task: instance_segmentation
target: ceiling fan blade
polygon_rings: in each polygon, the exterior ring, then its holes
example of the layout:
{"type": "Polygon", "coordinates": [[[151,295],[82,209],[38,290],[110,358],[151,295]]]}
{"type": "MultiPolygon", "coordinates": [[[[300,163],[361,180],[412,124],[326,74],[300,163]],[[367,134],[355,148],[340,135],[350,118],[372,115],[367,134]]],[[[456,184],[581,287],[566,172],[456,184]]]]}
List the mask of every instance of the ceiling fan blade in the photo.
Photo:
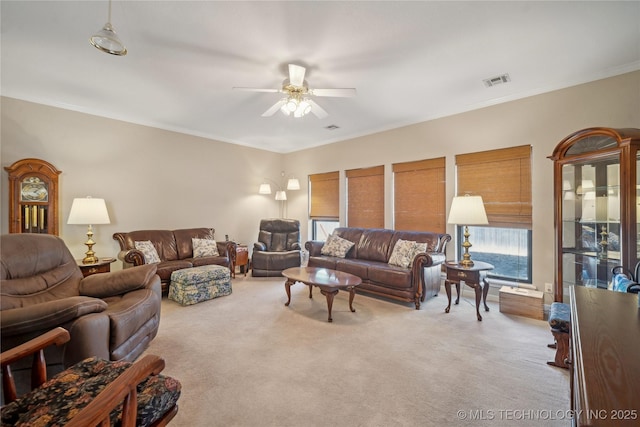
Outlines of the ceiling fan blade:
{"type": "Polygon", "coordinates": [[[263,117],[269,117],[274,115],[281,107],[286,101],[286,99],[281,99],[261,115],[263,117]]]}
{"type": "Polygon", "coordinates": [[[276,93],[282,91],[279,89],[272,89],[262,88],[242,87],[234,87],[231,89],[236,90],[244,91],[259,92],[276,93]]]}
{"type": "Polygon", "coordinates": [[[356,96],[356,88],[335,88],[333,89],[315,89],[309,90],[309,93],[315,96],[328,97],[351,97],[356,96]]]}
{"type": "Polygon", "coordinates": [[[289,81],[291,85],[296,86],[302,87],[304,82],[305,73],[306,71],[305,67],[293,64],[289,64],[289,81]]]}
{"type": "Polygon", "coordinates": [[[327,118],[328,114],[325,110],[312,100],[308,98],[307,103],[308,101],[311,106],[311,112],[319,119],[327,118]]]}

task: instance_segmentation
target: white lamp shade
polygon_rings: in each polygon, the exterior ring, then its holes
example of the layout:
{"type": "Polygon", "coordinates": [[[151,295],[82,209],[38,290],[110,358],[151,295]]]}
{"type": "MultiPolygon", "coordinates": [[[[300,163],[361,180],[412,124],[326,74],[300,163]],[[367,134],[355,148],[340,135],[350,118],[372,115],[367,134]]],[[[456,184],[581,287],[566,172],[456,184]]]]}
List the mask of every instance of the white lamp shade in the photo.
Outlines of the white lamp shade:
{"type": "Polygon", "coordinates": [[[275,200],[277,200],[282,201],[287,200],[286,192],[282,190],[278,190],[280,191],[276,191],[275,196],[275,200]]]}
{"type": "Polygon", "coordinates": [[[298,179],[294,178],[290,178],[288,181],[287,186],[287,190],[299,190],[300,188],[300,184],[298,179]]]}
{"type": "Polygon", "coordinates": [[[259,190],[259,194],[271,194],[272,191],[271,188],[270,184],[266,183],[264,183],[260,185],[259,190]]]}
{"type": "Polygon", "coordinates": [[[484,204],[481,196],[474,196],[466,195],[464,196],[458,196],[453,198],[448,219],[448,224],[475,225],[484,225],[488,224],[488,220],[484,206],[484,204]]]}
{"type": "Polygon", "coordinates": [[[67,224],[81,224],[85,225],[104,224],[110,224],[110,220],[107,209],[106,204],[104,199],[87,197],[88,198],[75,198],[73,201],[67,224]]]}

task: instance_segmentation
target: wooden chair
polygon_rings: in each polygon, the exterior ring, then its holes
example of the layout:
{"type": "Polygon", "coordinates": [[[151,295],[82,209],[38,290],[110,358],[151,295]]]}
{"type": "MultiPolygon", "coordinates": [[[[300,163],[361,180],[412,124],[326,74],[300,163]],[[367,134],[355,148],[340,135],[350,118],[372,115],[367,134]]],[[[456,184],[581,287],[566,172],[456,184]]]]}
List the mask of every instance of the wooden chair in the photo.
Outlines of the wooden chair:
{"type": "Polygon", "coordinates": [[[181,385],[176,379],[158,374],[165,368],[164,360],[155,355],[147,355],[135,363],[106,361],[95,358],[89,358],[56,375],[47,381],[44,348],[53,345],[61,345],[69,341],[69,334],[65,329],[58,327],[28,342],[4,352],[0,356],[6,405],[1,408],[2,424],[15,424],[19,421],[28,425],[37,422],[39,417],[54,418],[59,424],[71,427],[98,426],[107,427],[120,418],[122,427],[145,426],[163,426],[168,424],[178,411],[177,401],[180,394],[181,385]],[[32,391],[18,398],[10,365],[27,356],[33,356],[32,373],[32,391]]]}

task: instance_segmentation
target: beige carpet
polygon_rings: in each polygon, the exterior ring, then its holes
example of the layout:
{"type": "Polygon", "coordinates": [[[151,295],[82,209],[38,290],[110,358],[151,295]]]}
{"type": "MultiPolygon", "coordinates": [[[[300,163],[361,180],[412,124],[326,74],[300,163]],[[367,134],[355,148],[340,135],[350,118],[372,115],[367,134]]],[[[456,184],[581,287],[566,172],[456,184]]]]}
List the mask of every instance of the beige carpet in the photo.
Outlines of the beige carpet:
{"type": "Polygon", "coordinates": [[[497,302],[489,303],[491,312],[482,312],[485,321],[476,321],[472,292],[465,292],[460,303],[445,315],[446,297],[444,292],[427,302],[417,311],[411,305],[359,295],[354,299],[355,314],[348,310],[348,293],[340,292],[333,302],[333,323],[327,323],[326,300],[315,287],[313,300],[308,298],[308,288],[300,283],[292,286],[292,304],[287,308],[283,278],[243,278],[238,274],[231,295],[185,307],[163,299],[160,331],[147,352],[160,355],[167,361],[164,373],[177,377],[183,386],[179,412],[171,426],[477,426],[483,425],[524,426],[569,426],[569,377],[567,371],[545,365],[555,354],[546,346],[552,339],[547,322],[501,314],[497,302]]]}

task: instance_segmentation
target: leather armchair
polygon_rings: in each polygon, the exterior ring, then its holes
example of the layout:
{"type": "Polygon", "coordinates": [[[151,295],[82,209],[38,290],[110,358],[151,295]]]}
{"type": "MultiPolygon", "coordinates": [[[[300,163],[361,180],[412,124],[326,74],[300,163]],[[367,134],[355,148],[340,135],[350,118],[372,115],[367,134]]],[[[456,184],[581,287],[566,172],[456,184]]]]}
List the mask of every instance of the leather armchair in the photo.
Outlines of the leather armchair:
{"type": "Polygon", "coordinates": [[[265,277],[282,276],[281,272],[288,268],[295,267],[299,267],[301,263],[300,224],[298,220],[288,219],[263,219],[260,223],[260,228],[258,240],[254,245],[252,259],[252,276],[265,277]]]}
{"type": "Polygon", "coordinates": [[[133,361],[144,351],[155,336],[159,327],[161,295],[160,281],[154,264],[108,273],[95,274],[84,278],[74,258],[62,240],[56,236],[41,234],[8,234],[0,237],[0,330],[2,351],[17,346],[58,326],[62,327],[71,333],[69,342],[60,348],[51,347],[47,356],[52,374],[91,356],[114,361],[120,360],[133,361]]]}

